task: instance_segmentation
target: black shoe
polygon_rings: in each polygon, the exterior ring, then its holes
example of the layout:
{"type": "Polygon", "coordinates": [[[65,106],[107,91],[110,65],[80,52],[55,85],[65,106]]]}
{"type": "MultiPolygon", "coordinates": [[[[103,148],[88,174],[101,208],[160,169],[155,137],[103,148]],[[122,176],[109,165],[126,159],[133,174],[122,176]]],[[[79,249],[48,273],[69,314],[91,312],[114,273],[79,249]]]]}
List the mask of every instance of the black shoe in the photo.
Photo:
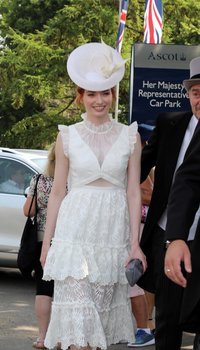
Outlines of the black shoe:
{"type": "Polygon", "coordinates": [[[194,339],[194,343],[193,350],[200,350],[200,334],[196,334],[194,339]]]}

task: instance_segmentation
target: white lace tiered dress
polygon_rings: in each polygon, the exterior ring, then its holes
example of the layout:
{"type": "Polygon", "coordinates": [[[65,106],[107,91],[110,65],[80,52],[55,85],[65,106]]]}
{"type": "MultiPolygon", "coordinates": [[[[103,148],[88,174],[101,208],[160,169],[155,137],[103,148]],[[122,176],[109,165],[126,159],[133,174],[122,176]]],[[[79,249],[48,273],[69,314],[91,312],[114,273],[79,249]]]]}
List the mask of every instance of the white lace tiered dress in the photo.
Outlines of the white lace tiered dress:
{"type": "Polygon", "coordinates": [[[93,348],[105,349],[111,344],[117,343],[121,340],[134,341],[134,330],[127,283],[124,270],[124,263],[128,255],[130,229],[126,193],[127,168],[130,155],[133,151],[136,140],[137,122],[128,127],[113,120],[111,120],[97,128],[87,120],[86,115],[83,115],[84,121],[68,127],[63,125],[59,127],[63,142],[64,153],[69,159],[70,168],[68,181],[69,187],[69,192],[62,202],[58,216],[55,233],[47,258],[44,270],[44,280],[55,280],[54,298],[50,323],[46,337],[45,344],[47,348],[52,348],[60,341],[62,349],[67,349],[72,344],[78,347],[83,347],[89,345],[93,348]]]}

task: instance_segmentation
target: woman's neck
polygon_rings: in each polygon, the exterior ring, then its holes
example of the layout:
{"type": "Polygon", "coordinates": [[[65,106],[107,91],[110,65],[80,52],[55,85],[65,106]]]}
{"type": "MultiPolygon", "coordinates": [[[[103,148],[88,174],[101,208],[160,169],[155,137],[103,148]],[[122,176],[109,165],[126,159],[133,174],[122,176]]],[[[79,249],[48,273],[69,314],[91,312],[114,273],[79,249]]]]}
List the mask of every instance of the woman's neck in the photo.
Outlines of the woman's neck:
{"type": "Polygon", "coordinates": [[[112,130],[113,122],[112,115],[110,114],[109,113],[107,118],[100,118],[96,120],[97,119],[90,118],[92,119],[88,118],[88,117],[86,113],[85,113],[81,115],[81,116],[84,121],[84,123],[85,127],[91,131],[95,132],[100,133],[108,132],[111,128],[112,130]]]}
{"type": "Polygon", "coordinates": [[[85,114],[85,119],[87,119],[87,121],[95,125],[95,126],[99,126],[105,123],[107,123],[111,121],[111,116],[108,114],[102,117],[101,116],[99,117],[92,116],[87,114],[85,114]]]}

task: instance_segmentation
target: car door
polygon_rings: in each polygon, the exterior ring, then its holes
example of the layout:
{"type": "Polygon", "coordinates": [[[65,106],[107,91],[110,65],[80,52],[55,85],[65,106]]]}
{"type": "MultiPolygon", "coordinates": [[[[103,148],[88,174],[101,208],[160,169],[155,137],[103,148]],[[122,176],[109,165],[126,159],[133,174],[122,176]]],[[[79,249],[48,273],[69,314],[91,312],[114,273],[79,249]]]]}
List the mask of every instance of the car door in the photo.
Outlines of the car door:
{"type": "Polygon", "coordinates": [[[25,189],[29,186],[31,178],[37,172],[24,161],[18,160],[11,157],[0,157],[0,266],[16,266],[16,257],[19,246],[22,233],[26,219],[23,213],[23,207],[25,200],[25,189]]]}

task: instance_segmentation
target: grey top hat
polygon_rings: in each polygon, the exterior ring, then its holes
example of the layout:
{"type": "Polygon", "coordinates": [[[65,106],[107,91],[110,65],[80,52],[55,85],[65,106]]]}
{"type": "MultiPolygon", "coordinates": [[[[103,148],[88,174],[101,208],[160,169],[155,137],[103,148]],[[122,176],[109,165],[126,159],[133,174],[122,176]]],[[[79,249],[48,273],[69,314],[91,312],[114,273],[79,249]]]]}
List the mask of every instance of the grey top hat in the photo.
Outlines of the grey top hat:
{"type": "Polygon", "coordinates": [[[198,57],[193,59],[192,59],[190,63],[190,79],[185,80],[184,79],[183,84],[187,91],[194,85],[200,84],[200,57],[198,57]]]}

